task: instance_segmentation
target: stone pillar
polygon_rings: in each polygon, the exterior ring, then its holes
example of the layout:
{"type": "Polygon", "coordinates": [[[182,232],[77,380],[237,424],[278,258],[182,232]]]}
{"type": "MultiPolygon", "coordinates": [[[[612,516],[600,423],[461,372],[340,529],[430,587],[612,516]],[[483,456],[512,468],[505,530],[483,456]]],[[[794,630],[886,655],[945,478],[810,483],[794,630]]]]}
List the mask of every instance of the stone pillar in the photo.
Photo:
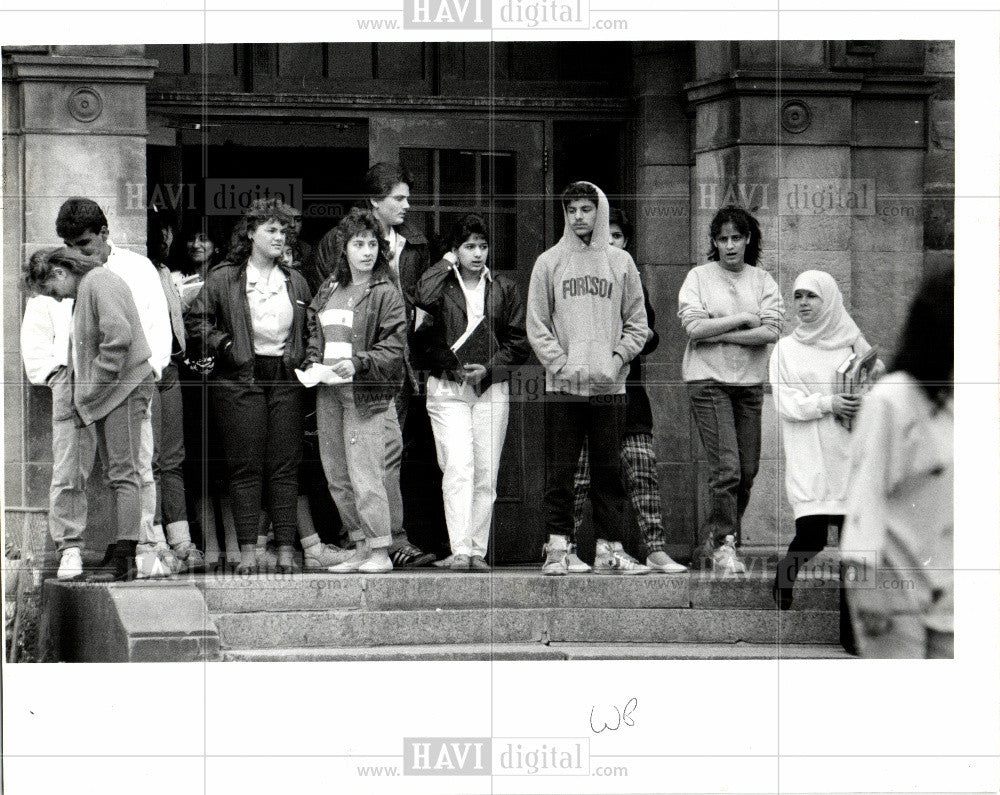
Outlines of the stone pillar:
{"type": "Polygon", "coordinates": [[[686,394],[679,373],[685,342],[676,316],[678,291],[692,261],[689,218],[690,172],[690,127],[683,87],[692,77],[693,45],[686,43],[637,43],[633,65],[633,89],[638,106],[635,157],[637,193],[636,202],[634,249],[656,316],[656,328],[661,340],[657,350],[646,359],[646,385],[653,411],[663,525],[671,554],[687,555],[694,532],[695,506],[692,497],[695,485],[691,430],[686,394]]]}
{"type": "MultiPolygon", "coordinates": [[[[760,265],[776,278],[788,305],[787,320],[791,325],[790,290],[796,274],[808,269],[826,270],[837,279],[849,310],[872,343],[889,352],[924,268],[923,217],[920,211],[927,132],[926,100],[936,81],[923,75],[923,50],[902,42],[808,42],[707,42],[696,45],[696,81],[685,87],[695,115],[691,234],[700,263],[712,214],[724,204],[740,204],[753,212],[762,225],[763,249],[760,265]]],[[[773,550],[788,543],[794,531],[784,487],[783,458],[771,394],[765,396],[761,466],[743,526],[743,544],[773,550]]],[[[698,489],[702,514],[707,493],[703,472],[698,489]]]]}
{"type": "Polygon", "coordinates": [[[113,241],[145,254],[146,84],[151,80],[156,62],[143,59],[142,46],[108,46],[5,48],[3,60],[4,107],[3,112],[5,202],[3,276],[5,358],[4,371],[6,507],[46,507],[51,471],[50,397],[46,388],[26,385],[19,350],[19,327],[24,303],[18,287],[20,265],[37,247],[61,244],[55,232],[55,218],[62,201],[71,196],[87,196],[98,202],[107,214],[113,241]]]}

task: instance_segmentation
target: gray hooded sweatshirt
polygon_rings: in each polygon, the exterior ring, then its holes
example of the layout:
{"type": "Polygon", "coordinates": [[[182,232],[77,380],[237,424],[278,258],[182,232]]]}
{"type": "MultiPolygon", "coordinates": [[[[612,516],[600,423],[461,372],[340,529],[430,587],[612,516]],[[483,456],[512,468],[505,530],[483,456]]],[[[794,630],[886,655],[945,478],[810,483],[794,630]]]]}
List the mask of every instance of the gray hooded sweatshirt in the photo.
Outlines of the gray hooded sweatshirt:
{"type": "Polygon", "coordinates": [[[571,228],[566,217],[563,236],[557,244],[540,255],[533,268],[528,294],[526,323],[529,342],[546,372],[546,391],[584,396],[624,394],[630,361],[641,352],[649,334],[639,273],[630,255],[623,250],[610,246],[609,204],[604,193],[594,185],[598,198],[596,220],[590,244],[585,244],[571,228]],[[620,364],[612,358],[616,352],[622,358],[620,364]]]}

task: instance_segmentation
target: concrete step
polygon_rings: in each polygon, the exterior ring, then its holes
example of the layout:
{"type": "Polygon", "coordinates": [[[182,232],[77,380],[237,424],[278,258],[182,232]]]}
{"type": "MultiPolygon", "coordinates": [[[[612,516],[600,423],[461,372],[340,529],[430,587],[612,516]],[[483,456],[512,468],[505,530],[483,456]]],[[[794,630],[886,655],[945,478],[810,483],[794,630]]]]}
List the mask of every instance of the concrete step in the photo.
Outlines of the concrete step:
{"type": "Polygon", "coordinates": [[[223,661],[255,662],[444,661],[567,660],[591,660],[704,659],[725,660],[852,659],[838,644],[794,644],[784,645],[741,643],[669,643],[647,644],[518,643],[482,644],[399,645],[368,648],[314,648],[236,649],[223,652],[223,661]]]}
{"type": "Polygon", "coordinates": [[[691,607],[651,609],[562,607],[558,608],[495,608],[369,611],[354,609],[268,612],[212,613],[224,649],[247,649],[408,645],[556,642],[601,643],[763,643],[767,644],[834,643],[838,639],[839,614],[833,611],[807,610],[780,613],[774,609],[704,609],[691,607]]]}
{"type": "MultiPolygon", "coordinates": [[[[488,574],[464,574],[425,569],[372,576],[320,574],[234,576],[198,575],[189,579],[203,591],[210,613],[238,613],[335,610],[378,611],[492,609],[593,608],[653,609],[660,608],[741,609],[774,610],[771,595],[773,571],[762,571],[734,579],[718,579],[710,573],[694,572],[675,575],[620,576],[584,575],[545,577],[535,569],[500,569],[488,574]]],[[[797,585],[793,611],[836,610],[838,602],[837,580],[828,576],[813,580],[801,580],[797,585]]]]}

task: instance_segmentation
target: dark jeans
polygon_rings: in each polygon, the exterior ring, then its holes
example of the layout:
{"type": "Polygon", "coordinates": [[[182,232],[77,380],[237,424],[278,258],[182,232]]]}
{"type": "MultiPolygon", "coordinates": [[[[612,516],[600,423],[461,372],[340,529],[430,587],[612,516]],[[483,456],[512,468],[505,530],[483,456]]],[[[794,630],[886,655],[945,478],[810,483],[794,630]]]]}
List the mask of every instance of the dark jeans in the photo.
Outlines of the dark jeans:
{"type": "Polygon", "coordinates": [[[720,544],[726,535],[735,535],[738,541],[741,534],[740,523],[748,502],[753,482],[758,470],[761,446],[761,415],[763,396],[763,385],[729,385],[710,380],[686,382],[693,415],[704,449],[709,470],[708,477],[710,500],[708,519],[700,534],[703,540],[708,537],[720,544]]]}
{"type": "Polygon", "coordinates": [[[165,368],[153,396],[152,405],[152,424],[154,443],[153,472],[156,485],[156,503],[155,524],[167,524],[187,520],[187,514],[183,465],[185,456],[183,412],[183,403],[177,365],[171,362],[165,368]]]}
{"type": "Polygon", "coordinates": [[[624,491],[622,483],[620,457],[625,418],[625,395],[614,395],[589,398],[548,393],[545,405],[545,488],[544,495],[547,533],[572,537],[574,528],[574,479],[581,450],[585,439],[588,443],[591,472],[591,496],[595,529],[598,537],[610,541],[623,541],[624,509],[624,491]]]}
{"type": "Polygon", "coordinates": [[[106,470],[109,483],[114,495],[117,524],[116,541],[138,541],[142,516],[140,494],[143,477],[142,468],[141,437],[143,424],[150,421],[150,405],[155,386],[151,373],[144,381],[138,384],[122,403],[105,416],[94,423],[98,453],[106,470]]]}
{"type": "Polygon", "coordinates": [[[297,534],[297,474],[302,452],[303,432],[303,389],[290,368],[286,369],[280,357],[256,357],[253,382],[221,380],[212,383],[213,404],[228,465],[233,512],[239,543],[243,545],[256,543],[260,515],[265,495],[277,546],[293,545],[297,534]]]}

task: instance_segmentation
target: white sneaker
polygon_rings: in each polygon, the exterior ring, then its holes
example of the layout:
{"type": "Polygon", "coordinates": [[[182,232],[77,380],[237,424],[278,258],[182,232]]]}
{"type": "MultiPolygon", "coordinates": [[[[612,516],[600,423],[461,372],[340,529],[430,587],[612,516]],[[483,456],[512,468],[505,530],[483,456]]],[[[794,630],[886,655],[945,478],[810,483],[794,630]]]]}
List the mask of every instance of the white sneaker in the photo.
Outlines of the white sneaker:
{"type": "Polygon", "coordinates": [[[543,552],[546,556],[542,569],[543,575],[556,576],[566,575],[568,571],[567,558],[570,550],[567,537],[562,535],[550,535],[548,541],[543,547],[543,552]]]}
{"type": "Polygon", "coordinates": [[[136,574],[136,579],[154,579],[170,577],[172,573],[171,568],[154,545],[139,545],[135,554],[136,574]]]}
{"type": "Polygon", "coordinates": [[[726,535],[722,545],[715,550],[712,556],[713,571],[726,578],[746,573],[746,566],[738,557],[735,547],[735,535],[726,535]]]}
{"type": "Polygon", "coordinates": [[[571,544],[565,558],[567,569],[569,573],[587,573],[592,571],[592,567],[580,559],[576,554],[576,544],[571,544]]]}
{"type": "Polygon", "coordinates": [[[600,574],[644,575],[650,573],[650,569],[625,552],[620,542],[611,543],[603,539],[598,539],[595,557],[594,573],[600,574]]]}
{"type": "Polygon", "coordinates": [[[368,560],[369,554],[363,543],[359,543],[358,547],[353,550],[351,556],[343,562],[328,567],[327,571],[335,573],[354,573],[360,571],[360,566],[368,560]]]}
{"type": "Polygon", "coordinates": [[[381,548],[371,551],[365,561],[359,565],[357,571],[361,573],[385,573],[393,570],[393,564],[388,554],[387,548],[381,548]]]}
{"type": "Polygon", "coordinates": [[[57,579],[63,581],[71,580],[81,576],[83,572],[82,560],[82,556],[79,548],[73,547],[64,550],[61,555],[60,562],[57,573],[57,579]]]}
{"type": "Polygon", "coordinates": [[[655,572],[670,573],[681,573],[687,571],[687,567],[674,561],[665,551],[657,551],[650,554],[646,560],[646,565],[655,572]]]}

